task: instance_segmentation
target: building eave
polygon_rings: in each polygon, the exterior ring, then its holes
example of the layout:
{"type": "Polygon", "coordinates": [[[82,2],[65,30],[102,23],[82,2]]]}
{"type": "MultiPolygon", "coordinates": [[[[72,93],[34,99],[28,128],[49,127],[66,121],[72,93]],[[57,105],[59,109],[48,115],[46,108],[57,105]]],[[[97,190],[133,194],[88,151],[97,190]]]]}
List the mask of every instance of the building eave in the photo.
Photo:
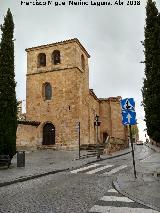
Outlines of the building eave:
{"type": "Polygon", "coordinates": [[[76,42],[86,54],[89,59],[90,57],[90,56],[86,49],[84,47],[81,43],[77,38],[73,38],[75,39],[71,39],[58,42],[48,44],[44,45],[37,46],[29,48],[26,48],[25,51],[27,52],[37,49],[41,49],[55,46],[56,45],[60,45],[70,43],[76,42]]]}
{"type": "Polygon", "coordinates": [[[29,125],[38,127],[39,126],[41,122],[35,121],[19,120],[18,119],[18,124],[29,125]]]}

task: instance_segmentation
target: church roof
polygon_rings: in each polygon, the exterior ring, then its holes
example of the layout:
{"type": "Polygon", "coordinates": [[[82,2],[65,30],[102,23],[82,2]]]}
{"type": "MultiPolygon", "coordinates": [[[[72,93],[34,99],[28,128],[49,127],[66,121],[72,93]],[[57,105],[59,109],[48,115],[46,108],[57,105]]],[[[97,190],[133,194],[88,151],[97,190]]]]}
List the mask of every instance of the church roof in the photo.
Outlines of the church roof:
{"type": "Polygon", "coordinates": [[[86,54],[89,59],[90,57],[90,56],[86,49],[84,47],[77,38],[75,38],[71,39],[62,41],[49,44],[37,46],[35,47],[27,48],[25,49],[27,53],[28,52],[31,51],[35,49],[39,49],[49,47],[51,47],[55,45],[59,45],[64,44],[76,42],[86,54]]]}
{"type": "Polygon", "coordinates": [[[19,120],[18,119],[18,124],[29,125],[35,126],[39,126],[41,122],[35,121],[19,120]]]}
{"type": "Polygon", "coordinates": [[[109,101],[114,102],[118,102],[123,98],[120,96],[115,97],[103,98],[98,98],[94,92],[93,89],[89,89],[89,91],[90,95],[94,97],[95,99],[96,100],[100,102],[103,101],[107,101],[108,102],[109,101]]]}

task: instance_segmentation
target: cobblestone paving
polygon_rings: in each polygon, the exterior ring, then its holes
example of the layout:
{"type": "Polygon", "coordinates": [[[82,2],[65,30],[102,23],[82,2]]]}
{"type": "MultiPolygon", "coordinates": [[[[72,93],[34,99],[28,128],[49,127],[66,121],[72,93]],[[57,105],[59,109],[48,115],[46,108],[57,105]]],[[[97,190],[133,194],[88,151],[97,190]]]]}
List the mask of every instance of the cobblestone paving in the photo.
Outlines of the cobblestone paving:
{"type": "Polygon", "coordinates": [[[4,187],[1,187],[0,200],[0,213],[8,213],[6,212],[15,213],[63,213],[83,213],[87,212],[101,196],[105,193],[107,188],[111,186],[111,180],[109,177],[106,181],[106,177],[89,176],[85,176],[82,174],[71,174],[68,172],[66,173],[60,173],[43,177],[33,180],[28,181],[23,183],[19,183],[4,187]]]}
{"type": "MultiPolygon", "coordinates": [[[[81,155],[85,156],[80,159],[78,159],[78,150],[72,151],[66,151],[42,150],[39,150],[31,152],[26,152],[25,157],[26,160],[24,168],[17,168],[17,164],[16,156],[12,159],[12,164],[9,169],[0,169],[0,186],[4,185],[3,184],[21,179],[28,178],[38,175],[49,173],[60,170],[64,170],[68,168],[72,169],[73,168],[79,167],[96,160],[96,156],[90,157],[86,157],[87,152],[83,151],[81,155]]],[[[123,154],[130,151],[130,149],[126,149],[121,151],[114,154],[113,157],[120,154],[123,154]]],[[[112,156],[104,155],[101,157],[103,158],[111,157],[112,156]]]]}

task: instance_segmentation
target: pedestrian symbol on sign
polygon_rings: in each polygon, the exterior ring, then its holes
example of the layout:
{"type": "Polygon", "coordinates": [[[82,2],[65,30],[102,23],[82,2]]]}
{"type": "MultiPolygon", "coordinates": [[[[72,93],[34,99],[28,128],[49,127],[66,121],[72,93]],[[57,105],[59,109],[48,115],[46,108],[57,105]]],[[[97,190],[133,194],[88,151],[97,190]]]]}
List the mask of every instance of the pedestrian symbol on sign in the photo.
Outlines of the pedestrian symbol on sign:
{"type": "Polygon", "coordinates": [[[135,110],[135,103],[133,98],[125,98],[127,99],[122,99],[121,102],[121,106],[122,110],[135,110]]]}

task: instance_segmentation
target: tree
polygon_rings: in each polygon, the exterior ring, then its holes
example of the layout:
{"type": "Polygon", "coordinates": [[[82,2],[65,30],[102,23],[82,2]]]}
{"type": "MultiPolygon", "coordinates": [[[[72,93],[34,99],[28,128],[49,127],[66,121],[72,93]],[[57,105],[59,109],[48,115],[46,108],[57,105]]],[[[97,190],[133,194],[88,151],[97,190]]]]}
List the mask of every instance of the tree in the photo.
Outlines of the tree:
{"type": "Polygon", "coordinates": [[[132,133],[132,137],[136,139],[139,139],[139,132],[137,124],[135,125],[133,125],[131,129],[132,133]]]}
{"type": "Polygon", "coordinates": [[[14,28],[13,18],[10,9],[8,9],[7,13],[4,19],[4,23],[1,27],[2,35],[0,46],[0,154],[4,154],[8,155],[12,158],[13,156],[16,152],[16,140],[17,118],[17,104],[15,88],[16,86],[15,80],[14,65],[14,42],[13,38],[14,28]]]}
{"type": "Polygon", "coordinates": [[[143,103],[145,114],[145,119],[147,128],[147,132],[150,137],[157,142],[160,142],[160,16],[156,7],[156,5],[154,1],[150,0],[148,0],[146,8],[146,18],[145,33],[144,48],[145,62],[144,60],[145,66],[145,75],[144,82],[142,90],[143,99],[143,103]]]}

